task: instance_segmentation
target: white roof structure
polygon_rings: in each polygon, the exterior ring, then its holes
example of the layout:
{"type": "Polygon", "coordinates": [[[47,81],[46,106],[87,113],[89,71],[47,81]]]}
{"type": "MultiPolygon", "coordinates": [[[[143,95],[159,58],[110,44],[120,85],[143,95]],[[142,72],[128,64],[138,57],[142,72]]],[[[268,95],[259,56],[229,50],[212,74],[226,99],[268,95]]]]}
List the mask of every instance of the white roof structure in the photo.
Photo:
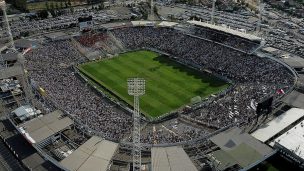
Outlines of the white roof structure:
{"type": "Polygon", "coordinates": [[[176,25],[179,23],[174,22],[170,22],[164,21],[160,23],[157,25],[162,26],[171,27],[176,25]]]}
{"type": "Polygon", "coordinates": [[[304,109],[295,108],[291,108],[291,109],[282,114],[269,122],[263,125],[257,130],[251,134],[254,137],[259,140],[263,142],[265,142],[274,136],[279,133],[284,129],[299,119],[304,116],[304,109]]]}
{"type": "Polygon", "coordinates": [[[32,107],[28,105],[24,106],[21,106],[13,111],[11,112],[13,113],[22,121],[33,116],[37,114],[39,114],[39,112],[32,107]]]}
{"type": "Polygon", "coordinates": [[[266,47],[261,50],[263,50],[270,53],[274,53],[274,52],[278,51],[278,49],[271,47],[266,47]]]}
{"type": "Polygon", "coordinates": [[[63,130],[69,126],[73,124],[73,122],[70,118],[66,117],[62,117],[62,111],[57,110],[41,117],[38,117],[24,123],[19,126],[19,130],[26,139],[28,140],[32,143],[38,143],[55,134],[63,130]]]}
{"type": "Polygon", "coordinates": [[[131,21],[132,25],[135,26],[154,26],[155,24],[155,22],[153,21],[131,21]]]}
{"type": "Polygon", "coordinates": [[[188,21],[188,23],[212,29],[224,32],[241,37],[247,39],[254,41],[252,40],[259,40],[260,42],[261,38],[254,35],[249,34],[232,29],[225,27],[220,26],[211,24],[205,22],[192,20],[190,21],[188,21]]]}
{"type": "Polygon", "coordinates": [[[151,151],[152,165],[152,170],[155,171],[197,171],[197,169],[192,162],[182,147],[175,146],[173,147],[153,147],[151,151]]]}
{"type": "Polygon", "coordinates": [[[304,121],[302,121],[286,132],[274,140],[274,142],[279,144],[287,149],[291,151],[298,156],[303,159],[304,159],[304,121]]]}
{"type": "Polygon", "coordinates": [[[288,54],[284,54],[286,55],[282,55],[285,57],[281,59],[282,61],[286,63],[292,67],[297,68],[303,68],[304,66],[304,59],[300,57],[296,56],[289,57],[291,56],[288,54]]]}
{"type": "Polygon", "coordinates": [[[62,166],[71,171],[107,171],[112,158],[116,152],[118,147],[118,144],[110,141],[101,139],[100,137],[94,136],[87,141],[73,152],[67,157],[60,162],[62,166]]]}

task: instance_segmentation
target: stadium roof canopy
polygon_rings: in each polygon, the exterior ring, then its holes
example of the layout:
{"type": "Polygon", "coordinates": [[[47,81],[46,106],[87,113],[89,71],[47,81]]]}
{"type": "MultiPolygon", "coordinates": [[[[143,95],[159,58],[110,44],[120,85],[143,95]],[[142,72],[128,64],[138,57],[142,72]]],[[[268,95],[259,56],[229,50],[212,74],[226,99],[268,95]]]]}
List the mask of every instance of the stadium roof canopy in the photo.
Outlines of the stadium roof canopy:
{"type": "Polygon", "coordinates": [[[1,52],[6,49],[7,49],[7,48],[6,44],[0,43],[0,52],[1,52]]]}
{"type": "Polygon", "coordinates": [[[262,125],[259,129],[252,133],[251,135],[257,139],[263,142],[265,142],[267,141],[279,133],[290,125],[298,120],[304,116],[304,109],[295,108],[291,108],[291,109],[282,114],[274,119],[267,123],[262,125]]]}
{"type": "Polygon", "coordinates": [[[19,55],[21,55],[17,52],[13,52],[11,53],[1,54],[2,59],[5,61],[13,61],[17,60],[19,55]]]}
{"type": "Polygon", "coordinates": [[[26,49],[29,48],[33,47],[38,46],[38,43],[37,42],[25,39],[19,39],[14,42],[15,43],[15,47],[18,48],[26,49]]]}
{"type": "Polygon", "coordinates": [[[22,70],[21,66],[17,66],[19,65],[15,66],[14,66],[6,68],[1,70],[0,75],[0,79],[10,78],[11,77],[21,75],[23,74],[23,68],[22,70]]]}
{"type": "Polygon", "coordinates": [[[63,32],[57,32],[53,33],[50,33],[45,35],[45,37],[53,41],[58,40],[62,40],[70,38],[70,36],[63,32]]]}
{"type": "Polygon", "coordinates": [[[298,83],[296,84],[300,87],[304,87],[304,74],[299,74],[298,83]]]}
{"type": "MultiPolygon", "coordinates": [[[[304,66],[304,59],[300,57],[296,56],[291,56],[293,57],[282,58],[281,60],[287,64],[294,68],[303,68],[304,66]]],[[[290,55],[286,55],[284,56],[288,56],[290,55]]]]}
{"type": "Polygon", "coordinates": [[[133,25],[132,24],[131,22],[117,22],[113,23],[109,22],[111,23],[107,23],[100,25],[104,28],[110,29],[113,28],[119,28],[129,26],[133,25]]]}
{"type": "Polygon", "coordinates": [[[32,143],[38,143],[55,134],[63,130],[69,126],[73,124],[73,122],[70,118],[66,117],[62,117],[62,111],[58,110],[55,111],[41,117],[38,117],[24,123],[19,126],[20,131],[25,137],[28,140],[32,143]]]}
{"type": "Polygon", "coordinates": [[[232,29],[216,25],[211,24],[204,22],[192,20],[190,21],[188,21],[188,23],[203,27],[219,31],[224,32],[241,37],[252,41],[260,41],[261,39],[261,38],[254,35],[249,34],[232,29]]]}
{"type": "Polygon", "coordinates": [[[266,47],[262,49],[264,51],[269,53],[273,53],[278,51],[278,49],[271,47],[266,47]]]}
{"type": "Polygon", "coordinates": [[[87,141],[73,152],[67,157],[60,162],[62,166],[69,170],[74,171],[107,171],[112,158],[116,152],[118,147],[118,144],[107,140],[104,140],[96,136],[93,136],[87,141]]]}
{"type": "Polygon", "coordinates": [[[212,158],[211,159],[218,163],[218,169],[223,170],[230,167],[230,166],[237,165],[241,166],[243,168],[248,168],[251,164],[256,163],[257,160],[261,162],[266,159],[273,154],[274,154],[272,149],[266,145],[260,142],[250,135],[244,132],[240,129],[236,127],[233,128],[218,134],[209,139],[221,149],[208,155],[212,158]]]}
{"type": "Polygon", "coordinates": [[[172,146],[174,147],[153,147],[151,151],[152,165],[152,170],[155,171],[167,171],[171,170],[178,171],[186,171],[184,170],[191,171],[197,171],[197,169],[192,162],[182,147],[176,146],[172,146]]]}
{"type": "Polygon", "coordinates": [[[292,91],[291,93],[281,100],[285,103],[291,106],[299,108],[304,108],[304,94],[297,91],[292,91]]]}
{"type": "Polygon", "coordinates": [[[290,151],[299,157],[304,161],[304,121],[302,121],[296,125],[277,138],[273,141],[275,142],[270,145],[278,144],[282,146],[290,151]]]}
{"type": "Polygon", "coordinates": [[[154,26],[155,25],[155,21],[131,21],[132,25],[135,26],[154,26]]]}
{"type": "Polygon", "coordinates": [[[179,23],[174,22],[170,22],[164,21],[160,23],[157,25],[162,26],[171,27],[176,25],[179,23]]]}
{"type": "Polygon", "coordinates": [[[11,77],[21,75],[25,72],[24,71],[21,66],[17,65],[18,66],[14,66],[6,68],[1,70],[0,75],[0,79],[10,78],[11,77]]]}

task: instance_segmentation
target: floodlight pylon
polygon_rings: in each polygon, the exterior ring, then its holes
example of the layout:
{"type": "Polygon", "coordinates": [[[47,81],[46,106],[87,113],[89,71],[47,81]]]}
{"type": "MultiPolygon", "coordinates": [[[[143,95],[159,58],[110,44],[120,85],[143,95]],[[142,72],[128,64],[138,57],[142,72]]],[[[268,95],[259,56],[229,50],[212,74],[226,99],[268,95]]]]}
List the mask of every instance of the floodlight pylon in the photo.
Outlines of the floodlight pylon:
{"type": "Polygon", "coordinates": [[[216,0],[213,0],[212,7],[211,20],[211,24],[214,24],[214,20],[215,10],[215,6],[216,0]]]}
{"type": "Polygon", "coordinates": [[[14,49],[15,49],[14,41],[13,38],[12,34],[8,20],[6,10],[6,4],[4,0],[0,0],[0,7],[2,11],[3,15],[2,21],[3,29],[4,30],[7,32],[8,36],[8,41],[6,45],[7,45],[7,47],[14,49]]]}
{"type": "Polygon", "coordinates": [[[133,148],[132,152],[133,158],[133,171],[140,171],[141,169],[141,152],[140,133],[140,117],[139,100],[139,96],[141,96],[145,94],[145,80],[142,78],[130,78],[127,80],[128,88],[128,94],[134,96],[134,102],[133,121],[133,148]]]}

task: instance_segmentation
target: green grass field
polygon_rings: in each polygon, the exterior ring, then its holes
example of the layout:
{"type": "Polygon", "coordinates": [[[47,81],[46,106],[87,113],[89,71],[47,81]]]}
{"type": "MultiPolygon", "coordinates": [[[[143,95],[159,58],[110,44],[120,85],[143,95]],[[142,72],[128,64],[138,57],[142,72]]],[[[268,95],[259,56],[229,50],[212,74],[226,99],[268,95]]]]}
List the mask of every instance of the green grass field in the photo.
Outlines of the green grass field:
{"type": "Polygon", "coordinates": [[[100,84],[111,92],[131,105],[133,104],[133,97],[128,95],[127,90],[127,79],[131,77],[141,77],[146,79],[146,94],[140,97],[140,104],[141,112],[148,116],[153,118],[157,117],[191,103],[191,98],[199,96],[203,98],[216,93],[228,87],[230,85],[225,82],[207,74],[204,74],[180,64],[164,56],[159,56],[159,54],[151,51],[141,50],[143,51],[130,52],[121,54],[117,57],[110,59],[94,62],[90,62],[79,66],[79,70],[93,80],[100,84]]]}

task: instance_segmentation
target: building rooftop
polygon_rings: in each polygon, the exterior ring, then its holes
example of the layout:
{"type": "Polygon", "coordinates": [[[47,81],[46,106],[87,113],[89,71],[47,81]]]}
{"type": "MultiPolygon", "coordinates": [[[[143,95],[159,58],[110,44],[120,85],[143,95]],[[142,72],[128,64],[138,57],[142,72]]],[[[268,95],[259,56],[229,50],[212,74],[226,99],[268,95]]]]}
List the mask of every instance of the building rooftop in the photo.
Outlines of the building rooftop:
{"type": "Polygon", "coordinates": [[[101,139],[100,137],[94,136],[87,141],[73,152],[67,157],[60,162],[61,163],[63,167],[67,168],[68,170],[79,171],[107,171],[112,158],[116,152],[118,148],[118,144],[110,141],[101,139]]]}
{"type": "Polygon", "coordinates": [[[304,66],[304,59],[300,57],[296,56],[294,56],[290,57],[289,54],[284,54],[286,55],[282,55],[284,56],[281,60],[289,65],[294,68],[303,68],[304,66]]]}
{"type": "Polygon", "coordinates": [[[304,94],[297,91],[293,91],[281,100],[283,101],[283,102],[291,106],[299,108],[304,108],[304,94]]]}
{"type": "Polygon", "coordinates": [[[194,165],[182,147],[176,146],[172,146],[174,147],[153,147],[151,151],[152,169],[154,171],[166,171],[170,170],[179,171],[197,171],[196,167],[194,165]]]}
{"type": "Polygon", "coordinates": [[[155,25],[156,22],[154,21],[131,21],[132,25],[135,26],[151,26],[155,25]]]}
{"type": "Polygon", "coordinates": [[[57,110],[41,117],[38,117],[24,123],[19,126],[19,129],[22,134],[32,143],[37,143],[63,130],[69,126],[73,124],[73,122],[70,118],[66,117],[62,117],[62,111],[57,110]]]}
{"type": "Polygon", "coordinates": [[[220,150],[215,151],[207,155],[216,163],[218,169],[224,170],[234,165],[237,165],[243,168],[248,168],[252,164],[258,161],[262,161],[273,154],[274,151],[271,148],[255,139],[255,138],[236,127],[220,133],[210,138],[210,140],[220,148],[220,150]]]}
{"type": "Polygon", "coordinates": [[[304,116],[304,109],[295,108],[291,108],[291,109],[287,111],[279,116],[270,121],[271,122],[266,123],[259,127],[260,128],[251,134],[251,135],[257,139],[263,142],[265,142],[273,137],[279,133],[290,125],[298,120],[304,116]]]}
{"type": "Polygon", "coordinates": [[[157,25],[162,26],[171,27],[176,25],[179,23],[173,22],[164,21],[160,23],[157,25]]]}
{"type": "Polygon", "coordinates": [[[270,144],[274,145],[274,143],[277,143],[282,146],[289,150],[304,160],[304,121],[302,121],[296,125],[274,140],[274,142],[270,144]]]}
{"type": "Polygon", "coordinates": [[[1,54],[2,59],[5,61],[13,61],[17,60],[19,55],[21,55],[17,52],[10,52],[12,53],[1,54]]]}
{"type": "Polygon", "coordinates": [[[188,21],[188,23],[203,27],[204,27],[216,30],[224,32],[237,36],[250,40],[255,41],[261,41],[261,38],[254,35],[249,34],[239,31],[225,27],[220,26],[211,24],[204,22],[192,20],[190,21],[188,21]]]}
{"type": "Polygon", "coordinates": [[[22,106],[18,108],[11,112],[13,113],[22,121],[27,119],[28,118],[32,117],[36,115],[40,114],[40,111],[36,110],[32,107],[28,105],[24,105],[26,106],[22,106]]]}

